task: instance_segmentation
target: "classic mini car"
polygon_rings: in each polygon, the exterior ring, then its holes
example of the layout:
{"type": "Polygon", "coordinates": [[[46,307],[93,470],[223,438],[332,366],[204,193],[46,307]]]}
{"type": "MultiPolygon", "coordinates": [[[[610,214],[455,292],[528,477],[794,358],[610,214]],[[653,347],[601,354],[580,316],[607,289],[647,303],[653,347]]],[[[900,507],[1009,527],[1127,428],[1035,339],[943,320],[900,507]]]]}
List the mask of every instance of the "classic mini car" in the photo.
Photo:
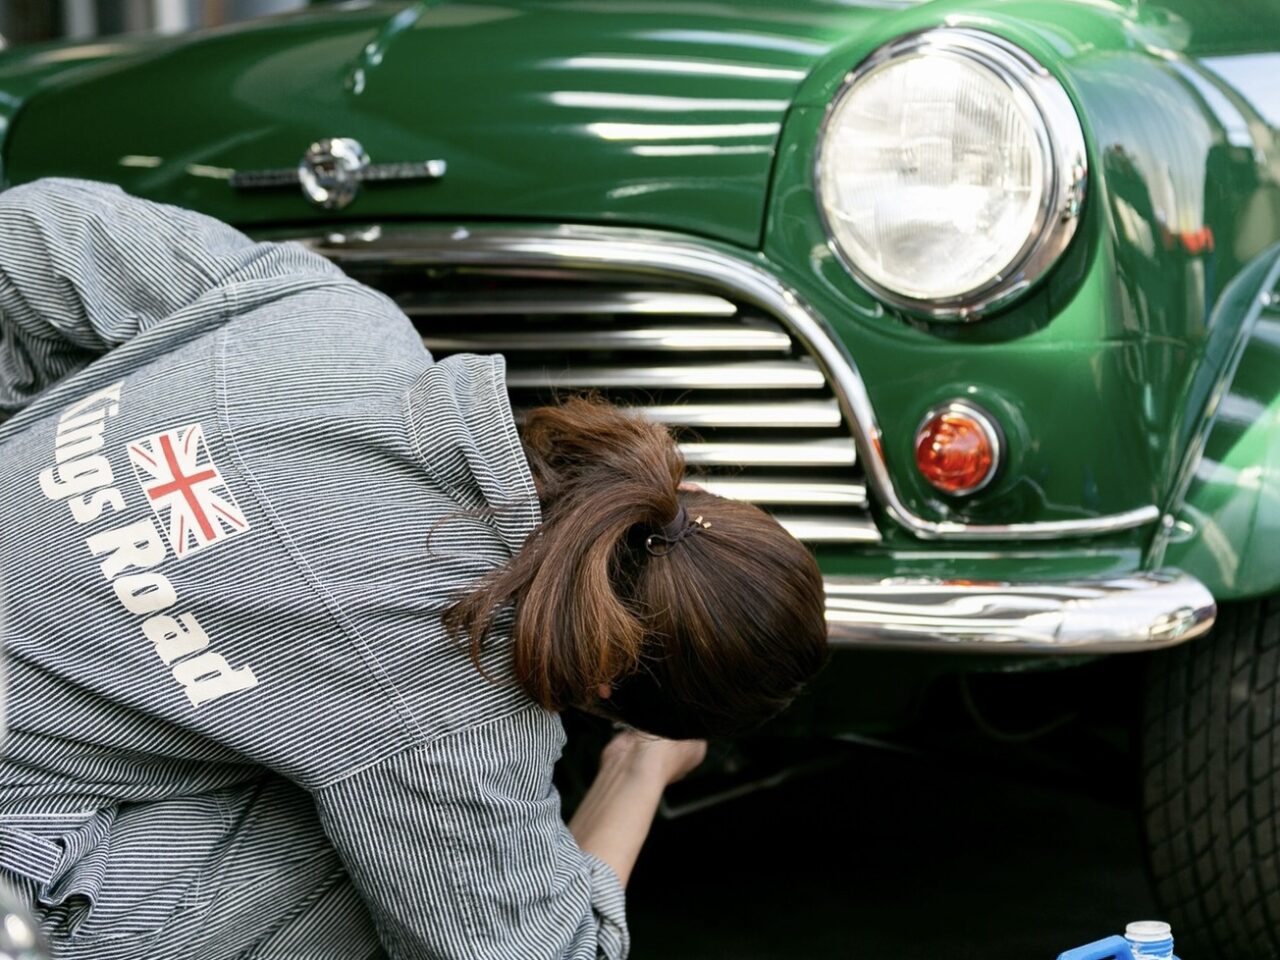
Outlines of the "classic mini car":
{"type": "Polygon", "coordinates": [[[125,39],[16,49],[0,57],[4,181],[68,175],[116,182],[140,196],[200,209],[260,236],[297,238],[398,301],[435,352],[502,351],[516,408],[580,387],[636,404],[680,431],[688,464],[712,491],[761,503],[815,550],[828,581],[830,634],[838,652],[809,721],[887,736],[921,719],[917,706],[941,676],[1008,675],[1005,691],[1049,674],[1089,678],[1066,688],[1081,707],[1119,689],[1142,747],[1151,864],[1187,954],[1230,959],[1280,955],[1280,53],[1280,14],[1272,0],[723,0],[435,0],[419,3],[325,4],[251,25],[180,38],[125,39]]]}

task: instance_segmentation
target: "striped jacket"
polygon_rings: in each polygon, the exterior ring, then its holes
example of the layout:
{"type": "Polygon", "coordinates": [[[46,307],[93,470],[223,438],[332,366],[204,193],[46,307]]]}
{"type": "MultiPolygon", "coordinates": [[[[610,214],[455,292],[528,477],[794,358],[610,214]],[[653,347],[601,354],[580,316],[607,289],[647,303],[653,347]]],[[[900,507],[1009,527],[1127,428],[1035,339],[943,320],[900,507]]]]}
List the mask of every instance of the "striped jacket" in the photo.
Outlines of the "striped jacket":
{"type": "Polygon", "coordinates": [[[110,958],[456,958],[623,957],[628,949],[621,888],[607,865],[580,850],[562,822],[550,775],[564,738],[558,718],[536,707],[510,680],[506,643],[489,644],[486,680],[440,626],[439,613],[466,585],[509,558],[539,521],[538,506],[507,403],[501,357],[458,356],[435,364],[398,308],[296,245],[255,244],[227,226],[190,212],[140,201],[104,185],[50,179],[0,194],[0,412],[0,551],[9,733],[0,767],[0,872],[30,898],[62,957],[110,958]]]}

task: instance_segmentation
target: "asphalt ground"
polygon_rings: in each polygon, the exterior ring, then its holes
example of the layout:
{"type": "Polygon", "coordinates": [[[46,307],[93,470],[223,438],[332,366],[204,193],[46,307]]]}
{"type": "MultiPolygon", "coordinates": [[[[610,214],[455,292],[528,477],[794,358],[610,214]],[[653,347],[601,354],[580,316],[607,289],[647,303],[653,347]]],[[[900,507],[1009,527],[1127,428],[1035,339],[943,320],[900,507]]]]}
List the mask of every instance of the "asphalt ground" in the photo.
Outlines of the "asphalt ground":
{"type": "Polygon", "coordinates": [[[1127,920],[1159,917],[1146,875],[1135,789],[1120,772],[1129,760],[1120,754],[1094,764],[1089,748],[1075,750],[1073,763],[1047,762],[1027,748],[995,746],[985,751],[898,753],[842,742],[800,743],[780,748],[813,755],[816,769],[776,786],[656,824],[629,888],[629,912],[635,960],[698,958],[892,958],[896,960],[1048,960],[1067,948],[1122,931],[1127,920]]]}

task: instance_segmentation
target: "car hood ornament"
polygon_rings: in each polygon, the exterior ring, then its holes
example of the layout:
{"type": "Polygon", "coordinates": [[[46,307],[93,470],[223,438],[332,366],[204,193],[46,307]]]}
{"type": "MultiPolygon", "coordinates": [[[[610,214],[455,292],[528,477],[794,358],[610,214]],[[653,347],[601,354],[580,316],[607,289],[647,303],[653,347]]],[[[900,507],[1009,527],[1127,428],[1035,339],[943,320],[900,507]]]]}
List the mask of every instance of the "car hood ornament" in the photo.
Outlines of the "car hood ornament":
{"type": "Polygon", "coordinates": [[[444,176],[447,164],[443,159],[412,162],[372,163],[360,142],[352,138],[340,137],[320,139],[308,148],[296,168],[237,171],[229,178],[230,187],[239,190],[300,186],[305,197],[315,205],[328,210],[343,209],[355,199],[363,181],[438,180],[444,176]]]}

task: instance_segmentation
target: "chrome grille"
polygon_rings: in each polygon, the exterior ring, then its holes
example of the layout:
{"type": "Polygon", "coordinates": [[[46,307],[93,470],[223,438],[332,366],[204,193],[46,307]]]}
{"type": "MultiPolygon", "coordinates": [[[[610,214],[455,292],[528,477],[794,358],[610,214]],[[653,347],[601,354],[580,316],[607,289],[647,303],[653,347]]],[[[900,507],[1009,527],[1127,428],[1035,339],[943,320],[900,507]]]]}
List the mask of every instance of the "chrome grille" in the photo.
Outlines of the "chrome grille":
{"type": "Polygon", "coordinates": [[[501,352],[506,358],[508,387],[516,413],[578,391],[597,391],[615,402],[638,408],[674,429],[694,480],[715,493],[751,501],[770,511],[800,539],[817,543],[877,542],[881,537],[870,515],[866,487],[849,427],[819,365],[779,321],[758,309],[727,296],[644,277],[549,270],[513,270],[364,260],[342,263],[351,275],[391,296],[412,319],[437,359],[458,352],[501,352]]]}

